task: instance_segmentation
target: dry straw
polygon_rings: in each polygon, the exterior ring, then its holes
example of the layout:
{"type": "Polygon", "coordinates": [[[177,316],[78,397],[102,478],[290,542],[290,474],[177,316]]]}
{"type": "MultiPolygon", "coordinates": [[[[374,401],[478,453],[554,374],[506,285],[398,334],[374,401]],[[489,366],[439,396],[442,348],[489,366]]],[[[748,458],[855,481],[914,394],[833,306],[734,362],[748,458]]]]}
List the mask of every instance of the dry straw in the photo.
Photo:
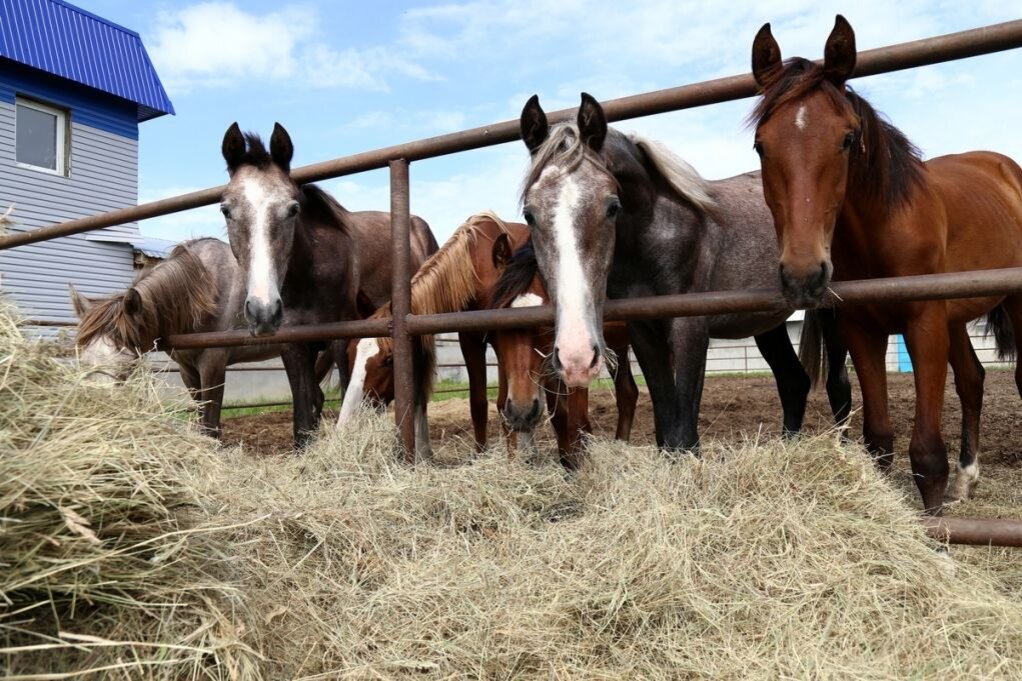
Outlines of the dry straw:
{"type": "Polygon", "coordinates": [[[14,343],[22,362],[4,362],[3,405],[20,402],[4,415],[3,556],[13,577],[3,577],[5,598],[19,597],[2,620],[8,648],[33,644],[84,648],[5,654],[13,672],[29,676],[66,664],[119,665],[110,678],[361,679],[540,678],[546,679],[1009,678],[1022,674],[1022,608],[983,572],[947,556],[922,534],[913,511],[859,450],[827,436],[787,445],[777,441],[707,444],[703,460],[669,458],[654,450],[594,440],[589,465],[569,476],[547,456],[509,461],[501,450],[474,457],[466,445],[441,450],[450,467],[399,464],[394,429],[383,419],[367,417],[325,437],[303,456],[256,458],[239,449],[215,451],[168,415],[141,378],[122,397],[84,387],[76,377],[14,343]],[[51,627],[53,618],[78,638],[62,641],[24,633],[51,627]],[[93,646],[84,637],[139,644],[93,646]],[[64,566],[60,580],[37,575],[64,566]],[[36,369],[17,370],[26,358],[36,369]]]}

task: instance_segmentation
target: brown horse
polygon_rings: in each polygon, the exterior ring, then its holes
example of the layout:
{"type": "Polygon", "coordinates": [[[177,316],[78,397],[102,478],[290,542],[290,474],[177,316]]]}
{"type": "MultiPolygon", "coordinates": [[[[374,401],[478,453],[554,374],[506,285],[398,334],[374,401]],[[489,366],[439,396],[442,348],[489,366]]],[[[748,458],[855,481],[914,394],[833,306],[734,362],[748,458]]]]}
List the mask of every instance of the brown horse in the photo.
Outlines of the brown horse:
{"type": "MultiPolygon", "coordinates": [[[[94,370],[92,374],[122,380],[142,355],[155,349],[160,339],[171,335],[245,327],[238,296],[231,293],[238,285],[237,264],[228,244],[215,238],[202,238],[178,244],[164,261],[142,271],[131,287],[124,292],[101,298],[87,298],[70,285],[72,306],[80,320],[75,340],[80,364],[94,370]]],[[[170,354],[178,365],[183,383],[200,406],[200,424],[207,434],[219,438],[226,366],[238,363],[264,360],[280,355],[279,345],[174,350],[170,354]]],[[[332,367],[333,357],[325,352],[316,363],[316,378],[321,381],[332,367]]]]}
{"type": "MultiPolygon", "coordinates": [[[[823,66],[798,57],[784,62],[767,23],[757,34],[752,51],[753,72],[763,94],[751,118],[756,123],[756,148],[762,160],[764,194],[773,214],[781,250],[780,278],[787,300],[800,307],[820,304],[831,280],[875,278],[1022,266],[1022,169],[1009,158],[992,152],[969,152],[921,161],[917,148],[846,85],[856,63],[855,36],[849,23],[839,15],[825,47],[823,66]]],[[[1016,353],[1015,339],[1022,328],[1022,296],[846,306],[838,318],[864,394],[864,440],[883,468],[891,466],[894,440],[888,410],[885,356],[889,333],[903,333],[913,363],[916,392],[915,422],[908,453],[926,511],[937,514],[942,506],[949,470],[941,420],[948,361],[952,365],[963,412],[961,455],[954,496],[966,498],[978,479],[977,453],[984,372],[969,341],[965,324],[987,313],[1002,353],[1016,353]]],[[[1018,367],[1015,378],[1022,393],[1022,367],[1018,367]]]]}
{"type": "MultiPolygon", "coordinates": [[[[411,311],[416,314],[485,309],[489,306],[489,296],[503,268],[515,248],[524,243],[528,235],[526,226],[506,223],[491,213],[480,213],[469,218],[439,250],[416,272],[411,285],[411,311]]],[[[367,394],[383,395],[385,403],[393,398],[392,344],[389,338],[364,339],[349,348],[349,363],[354,368],[338,419],[338,426],[348,421],[360,407],[367,394]]],[[[469,376],[471,413],[477,448],[485,448],[487,436],[486,358],[486,334],[460,333],[459,339],[469,376]]],[[[431,393],[435,362],[432,337],[419,337],[415,342],[416,406],[416,448],[419,456],[428,456],[430,450],[426,406],[431,393]]],[[[389,318],[391,313],[389,303],[374,313],[376,318],[389,318]]]]}
{"type": "MultiPolygon", "coordinates": [[[[380,302],[386,299],[390,281],[391,247],[390,215],[382,212],[349,212],[321,189],[311,184],[300,186],[289,176],[293,149],[291,138],[283,127],[276,123],[268,152],[257,135],[242,133],[236,122],[226,131],[221,148],[231,178],[222,198],[221,211],[225,216],[230,244],[239,265],[244,315],[253,336],[271,336],[283,325],[302,325],[357,319],[357,295],[360,290],[380,302]]],[[[323,343],[293,343],[282,346],[281,353],[293,395],[295,444],[302,447],[318,427],[323,399],[314,369],[316,355],[323,343]]],[[[436,248],[436,242],[425,221],[412,217],[412,267],[420,265],[436,248]]],[[[336,358],[346,357],[346,340],[329,343],[336,358]]],[[[346,385],[346,363],[340,362],[342,385],[346,385]]]]}
{"type": "MultiPolygon", "coordinates": [[[[575,469],[582,463],[582,434],[592,432],[588,414],[588,388],[567,389],[547,360],[551,355],[554,339],[552,328],[544,328],[500,330],[494,333],[494,345],[506,385],[506,396],[501,412],[506,425],[529,440],[543,414],[543,395],[544,391],[557,439],[561,461],[568,468],[575,469]]],[[[522,307],[549,304],[550,300],[539,276],[534,252],[530,241],[516,252],[498,282],[492,296],[493,308],[522,307]]],[[[629,441],[638,394],[628,358],[629,344],[626,325],[621,322],[604,323],[603,336],[606,344],[618,361],[614,377],[618,417],[616,439],[629,441]]]]}

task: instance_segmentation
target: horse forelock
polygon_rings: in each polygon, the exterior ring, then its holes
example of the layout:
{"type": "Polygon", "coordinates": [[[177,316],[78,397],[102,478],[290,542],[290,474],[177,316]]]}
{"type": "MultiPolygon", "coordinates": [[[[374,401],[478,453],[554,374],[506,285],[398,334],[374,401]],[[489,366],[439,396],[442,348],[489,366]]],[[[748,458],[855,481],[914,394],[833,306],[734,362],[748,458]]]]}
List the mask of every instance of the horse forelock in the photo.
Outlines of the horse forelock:
{"type": "Polygon", "coordinates": [[[602,154],[595,151],[582,141],[577,123],[572,121],[565,121],[552,127],[547,138],[533,154],[530,166],[520,190],[520,204],[524,205],[530,188],[537,183],[547,170],[555,167],[559,175],[569,175],[581,167],[584,161],[590,161],[598,172],[605,174],[616,183],[618,183],[602,154]]]}

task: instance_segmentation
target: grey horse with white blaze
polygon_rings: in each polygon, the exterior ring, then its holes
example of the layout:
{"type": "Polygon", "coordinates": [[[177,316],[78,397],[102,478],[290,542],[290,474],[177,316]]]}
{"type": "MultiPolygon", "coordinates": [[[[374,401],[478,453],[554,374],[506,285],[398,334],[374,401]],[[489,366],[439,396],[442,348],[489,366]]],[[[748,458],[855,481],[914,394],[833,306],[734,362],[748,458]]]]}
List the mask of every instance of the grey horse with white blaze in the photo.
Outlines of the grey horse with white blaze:
{"type": "MultiPolygon", "coordinates": [[[[550,127],[536,95],[527,102],[521,116],[521,135],[533,159],[522,189],[523,214],[530,227],[538,264],[556,311],[553,365],[569,386],[584,387],[600,373],[605,347],[601,331],[604,299],[769,287],[776,285],[778,252],[771,214],[765,204],[758,172],[710,182],[659,143],[609,128],[601,105],[585,93],[576,119],[550,127]]],[[[697,425],[709,339],[753,337],[776,378],[787,432],[797,432],[801,426],[811,382],[791,346],[784,323],[793,310],[783,306],[768,312],[714,315],[628,323],[629,336],[652,396],[657,444],[668,449],[694,449],[699,445],[697,425]]],[[[830,369],[828,392],[835,418],[843,422],[850,408],[850,391],[844,366],[845,350],[834,330],[833,313],[820,310],[817,327],[824,332],[830,369]]]]}

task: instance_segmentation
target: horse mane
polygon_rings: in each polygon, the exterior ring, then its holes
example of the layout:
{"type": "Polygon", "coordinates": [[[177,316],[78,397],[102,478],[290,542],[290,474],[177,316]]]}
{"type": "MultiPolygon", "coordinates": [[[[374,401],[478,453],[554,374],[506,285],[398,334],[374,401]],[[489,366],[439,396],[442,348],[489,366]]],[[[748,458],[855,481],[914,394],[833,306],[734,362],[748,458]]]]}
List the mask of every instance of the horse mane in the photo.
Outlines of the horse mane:
{"type": "Polygon", "coordinates": [[[855,117],[860,125],[858,138],[849,153],[849,181],[861,189],[867,198],[889,206],[896,206],[908,200],[913,186],[923,182],[921,152],[902,132],[887,120],[847,84],[843,91],[828,80],[822,66],[805,58],[796,57],[787,60],[769,76],[760,99],[748,118],[748,123],[758,127],[783,105],[802,98],[815,91],[822,91],[839,110],[855,117]]]}
{"type": "Polygon", "coordinates": [[[494,287],[491,299],[493,309],[499,309],[509,307],[517,297],[526,292],[531,286],[538,273],[538,264],[531,238],[515,252],[494,287]]]}
{"type": "Polygon", "coordinates": [[[301,216],[305,220],[314,221],[330,225],[345,233],[350,234],[345,218],[347,211],[333,196],[317,185],[311,183],[300,186],[303,199],[301,216]]]}
{"type": "MultiPolygon", "coordinates": [[[[411,314],[434,314],[462,311],[475,296],[478,276],[475,270],[472,250],[480,233],[488,223],[495,223],[502,232],[508,232],[506,223],[489,210],[473,215],[466,220],[443,246],[427,259],[413,277],[411,283],[411,314]]],[[[424,363],[424,378],[429,395],[432,391],[435,369],[435,350],[432,336],[417,336],[415,345],[424,363]]],[[[371,315],[370,319],[391,318],[392,314],[391,302],[387,302],[371,315]]],[[[393,352],[393,340],[388,337],[377,338],[381,351],[388,353],[393,352]]]]}
{"type": "MultiPolygon", "coordinates": [[[[520,202],[524,203],[526,192],[539,178],[546,167],[553,162],[561,167],[563,172],[570,172],[579,166],[583,161],[588,160],[610,177],[614,177],[603,154],[595,151],[582,142],[577,122],[568,120],[553,126],[547,138],[534,153],[530,167],[520,191],[520,202]]],[[[623,134],[612,129],[608,130],[608,142],[612,134],[640,149],[671,188],[701,211],[708,212],[713,210],[715,203],[711,196],[708,182],[690,165],[668,149],[665,145],[635,133],[623,134]]]]}
{"type": "Polygon", "coordinates": [[[123,305],[127,291],[94,301],[79,322],[76,344],[82,346],[87,345],[101,335],[109,335],[116,346],[134,349],[139,352],[149,352],[158,338],[177,333],[188,333],[200,327],[206,318],[216,313],[217,299],[213,277],[201,260],[191,249],[190,242],[175,247],[165,261],[140,274],[131,288],[137,292],[141,308],[138,315],[129,315],[123,305]]]}

